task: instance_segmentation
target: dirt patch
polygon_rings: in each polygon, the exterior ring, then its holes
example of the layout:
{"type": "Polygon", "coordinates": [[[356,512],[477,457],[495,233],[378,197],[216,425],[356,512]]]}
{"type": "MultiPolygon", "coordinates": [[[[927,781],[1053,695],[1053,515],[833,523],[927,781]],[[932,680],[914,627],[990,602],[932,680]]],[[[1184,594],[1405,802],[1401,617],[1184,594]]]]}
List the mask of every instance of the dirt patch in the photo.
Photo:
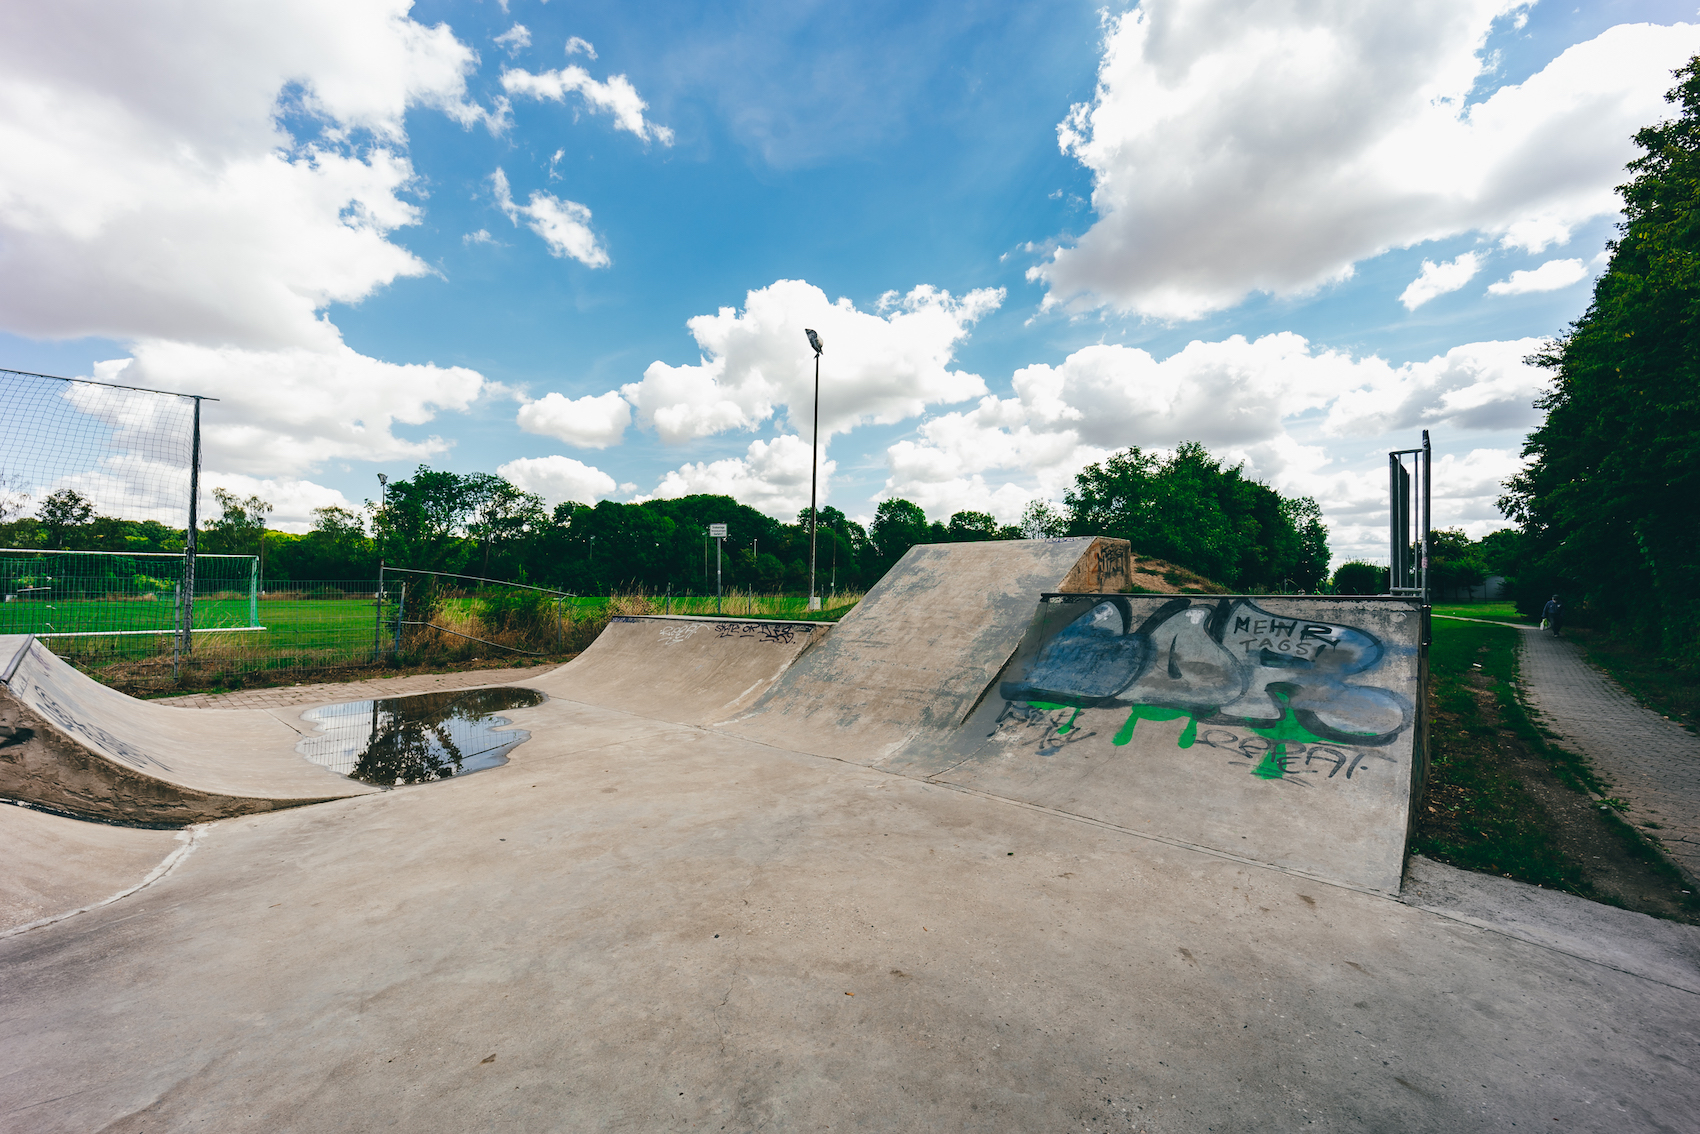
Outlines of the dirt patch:
{"type": "Polygon", "coordinates": [[[1134,554],[1128,571],[1133,593],[1186,593],[1225,594],[1230,593],[1228,589],[1196,573],[1163,560],[1134,554]]]}

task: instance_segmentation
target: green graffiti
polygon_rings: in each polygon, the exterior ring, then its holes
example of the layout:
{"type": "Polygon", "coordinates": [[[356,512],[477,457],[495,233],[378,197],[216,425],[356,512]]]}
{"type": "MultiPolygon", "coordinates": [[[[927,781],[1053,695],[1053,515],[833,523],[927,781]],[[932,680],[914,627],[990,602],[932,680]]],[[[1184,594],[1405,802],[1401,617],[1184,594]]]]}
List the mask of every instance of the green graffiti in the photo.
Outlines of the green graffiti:
{"type": "Polygon", "coordinates": [[[1130,743],[1139,720],[1164,721],[1186,718],[1187,722],[1177,740],[1178,748],[1189,749],[1196,739],[1197,717],[1188,711],[1149,705],[1137,704],[1131,707],[1128,719],[1113,738],[1113,743],[1119,747],[1130,743]]]}

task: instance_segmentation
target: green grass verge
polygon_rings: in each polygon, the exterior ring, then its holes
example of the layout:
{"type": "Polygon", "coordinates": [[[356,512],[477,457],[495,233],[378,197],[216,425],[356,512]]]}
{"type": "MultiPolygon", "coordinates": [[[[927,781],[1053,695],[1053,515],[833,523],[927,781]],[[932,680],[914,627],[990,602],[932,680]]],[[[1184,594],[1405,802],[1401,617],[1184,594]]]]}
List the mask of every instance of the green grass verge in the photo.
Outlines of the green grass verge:
{"type": "Polygon", "coordinates": [[[1432,604],[1432,613],[1439,615],[1523,624],[1529,621],[1517,612],[1514,602],[1507,600],[1482,601],[1438,603],[1432,604]]]}
{"type": "Polygon", "coordinates": [[[1499,733],[1504,727],[1537,752],[1553,760],[1560,777],[1581,788],[1596,783],[1584,766],[1552,749],[1530,721],[1515,695],[1516,649],[1521,631],[1482,623],[1435,622],[1429,656],[1431,683],[1431,760],[1425,812],[1420,815],[1413,851],[1468,869],[1494,873],[1545,886],[1586,894],[1588,887],[1581,868],[1560,851],[1549,829],[1543,809],[1523,786],[1501,751],[1499,733]],[[1486,711],[1469,678],[1479,671],[1491,681],[1493,711],[1486,711]]]}

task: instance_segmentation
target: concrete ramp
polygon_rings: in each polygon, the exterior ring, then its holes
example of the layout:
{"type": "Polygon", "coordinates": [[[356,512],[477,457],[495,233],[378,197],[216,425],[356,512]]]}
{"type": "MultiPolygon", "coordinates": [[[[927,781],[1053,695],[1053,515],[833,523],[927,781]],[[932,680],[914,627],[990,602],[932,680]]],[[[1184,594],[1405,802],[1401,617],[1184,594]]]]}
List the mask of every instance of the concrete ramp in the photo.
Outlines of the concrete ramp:
{"type": "Polygon", "coordinates": [[[130,698],[83,675],[29,636],[0,636],[0,796],[46,805],[80,815],[128,823],[180,825],[378,791],[309,762],[294,750],[302,732],[264,711],[175,708],[130,698]]]}
{"type": "Polygon", "coordinates": [[[1420,607],[1410,600],[1283,597],[1049,595],[1039,604],[1019,649],[962,728],[903,751],[894,770],[1108,822],[1135,831],[1389,894],[1398,893],[1413,801],[1420,797],[1426,750],[1420,695],[1423,627],[1420,607]]]}
{"type": "Polygon", "coordinates": [[[727,719],[721,727],[738,735],[787,748],[874,764],[891,762],[910,746],[932,744],[960,727],[1014,653],[1028,627],[1036,597],[1043,591],[1114,591],[1126,586],[1130,559],[1127,541],[1087,537],[1064,539],[922,545],[912,548],[835,628],[828,640],[801,657],[747,713],[727,719]]]}
{"type": "Polygon", "coordinates": [[[541,679],[526,684],[552,696],[617,709],[671,722],[702,725],[723,719],[747,709],[776,682],[800,655],[828,636],[832,623],[679,616],[616,616],[583,654],[541,679]]]}

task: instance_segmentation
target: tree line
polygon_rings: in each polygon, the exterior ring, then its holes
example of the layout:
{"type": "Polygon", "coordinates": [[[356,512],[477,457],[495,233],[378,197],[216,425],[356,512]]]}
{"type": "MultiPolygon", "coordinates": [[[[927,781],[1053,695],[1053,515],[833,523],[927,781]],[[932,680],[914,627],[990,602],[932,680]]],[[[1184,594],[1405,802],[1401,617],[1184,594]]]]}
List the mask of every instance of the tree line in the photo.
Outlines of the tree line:
{"type": "Polygon", "coordinates": [[[1552,384],[1539,404],[1546,419],[1528,438],[1523,451],[1531,463],[1507,485],[1499,506],[1518,524],[1518,603],[1532,615],[1553,592],[1604,628],[1640,639],[1669,658],[1689,658],[1700,634],[1700,56],[1675,72],[1679,82],[1666,99],[1681,110],[1673,120],[1638,131],[1634,142],[1643,153],[1627,166],[1632,179],[1620,188],[1624,217],[1585,314],[1530,360],[1552,372],[1552,384]]]}
{"type": "MultiPolygon", "coordinates": [[[[269,528],[270,502],[213,489],[217,510],[198,532],[200,552],[259,555],[268,587],[294,581],[375,580],[380,564],[529,583],[584,594],[636,591],[711,594],[716,586],[716,546],[706,533],[713,522],[728,525],[719,565],[723,586],[772,593],[806,593],[808,582],[808,510],[789,524],[722,495],[554,506],[491,473],[462,474],[421,465],[410,477],[390,482],[381,498],[358,511],[339,507],[317,508],[311,532],[295,534],[269,528]]],[[[1138,554],[1162,558],[1238,590],[1311,591],[1327,583],[1329,555],[1326,532],[1313,499],[1285,497],[1189,442],[1166,457],[1131,447],[1081,471],[1059,507],[1035,500],[1015,525],[1000,525],[991,514],[959,510],[946,521],[929,521],[922,507],[903,498],[882,501],[866,528],[831,506],[819,509],[816,587],[822,592],[866,590],[916,544],[1101,535],[1129,539],[1138,554]]],[[[34,515],[0,523],[0,546],[75,550],[182,552],[184,533],[153,522],[101,518],[74,490],[60,490],[45,499],[34,515]]]]}

